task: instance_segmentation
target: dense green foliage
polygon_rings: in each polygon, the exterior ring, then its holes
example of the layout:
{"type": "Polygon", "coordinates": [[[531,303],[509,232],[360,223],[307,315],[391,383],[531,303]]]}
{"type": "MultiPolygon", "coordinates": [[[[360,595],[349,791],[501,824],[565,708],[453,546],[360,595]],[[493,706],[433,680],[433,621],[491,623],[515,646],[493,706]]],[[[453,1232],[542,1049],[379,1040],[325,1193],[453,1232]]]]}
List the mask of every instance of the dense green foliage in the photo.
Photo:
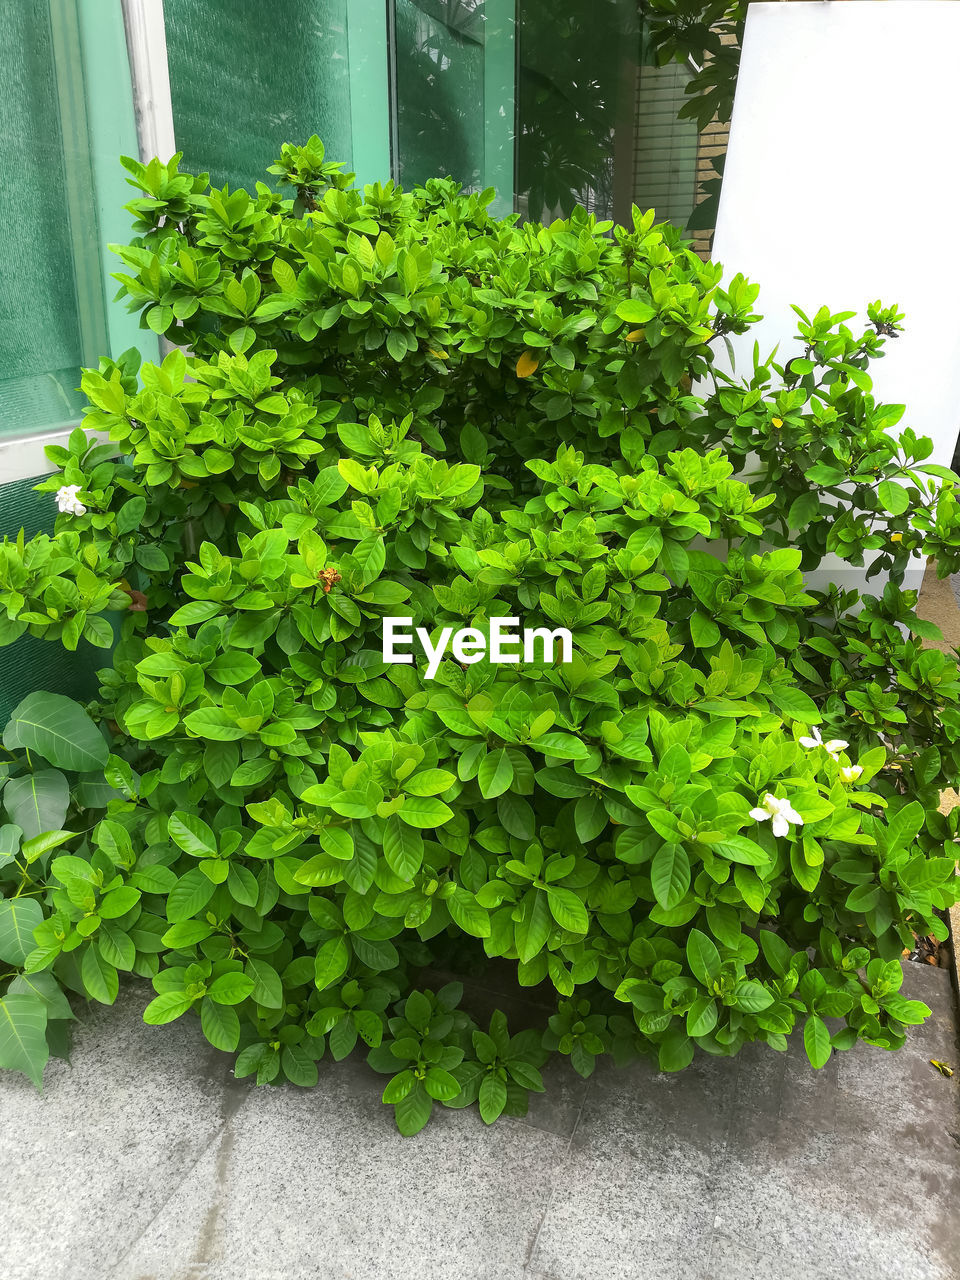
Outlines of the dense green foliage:
{"type": "MultiPolygon", "coordinates": [[[[109,611],[120,612],[119,638],[91,716],[32,694],[8,726],[0,955],[14,966],[3,1008],[21,1018],[67,990],[113,1001],[120,970],[152,978],[149,1023],[197,1013],[209,1041],[237,1055],[237,1074],[311,1084],[319,1057],[368,1045],[404,1132],[423,1126],[433,1103],[479,1104],[484,1118],[523,1109],[549,1051],[564,1053],[587,1075],[599,1054],[655,1053],[664,1071],[762,1039],[778,1050],[799,1025],[814,1066],[860,1039],[895,1049],[926,1008],[899,995],[901,950],[916,932],[945,934],[936,910],[953,901],[955,816],[936,812],[939,789],[957,781],[960,684],[954,659],[920,646],[915,594],[897,588],[911,553],[938,555],[942,572],[957,567],[960,532],[952,474],[926,464],[930,443],[893,431],[903,410],[874,403],[868,370],[900,316],[874,305],[862,335],[826,312],[800,322],[802,347],[786,367],[760,360],[744,382],[722,375],[713,359],[719,338],[748,328],[757,289],[699,260],[672,229],[636,212],[632,228],[599,224],[581,212],[548,228],[489,218],[488,199],[439,181],[407,194],[388,184],[354,192],[315,140],[278,162],[296,197],[209,190],[204,178],[132,163],[138,238],[122,250],[121,286],[148,326],[186,349],[140,370],[129,356],[83,376],[91,410],[42,490],[70,489],[55,534],[0,549],[0,641],[23,633],[110,646],[109,611]],[[442,662],[436,674],[382,660],[383,617],[406,614],[431,634],[506,617],[573,631],[573,661],[442,662]],[[489,957],[514,961],[521,985],[549,984],[559,1003],[547,1026],[511,1037],[501,1014],[482,1032],[425,970],[473,972],[489,957]],[[880,598],[804,584],[828,552],[891,577],[880,598]]],[[[1,1038],[0,1064],[24,1066],[1,1038]]]]}

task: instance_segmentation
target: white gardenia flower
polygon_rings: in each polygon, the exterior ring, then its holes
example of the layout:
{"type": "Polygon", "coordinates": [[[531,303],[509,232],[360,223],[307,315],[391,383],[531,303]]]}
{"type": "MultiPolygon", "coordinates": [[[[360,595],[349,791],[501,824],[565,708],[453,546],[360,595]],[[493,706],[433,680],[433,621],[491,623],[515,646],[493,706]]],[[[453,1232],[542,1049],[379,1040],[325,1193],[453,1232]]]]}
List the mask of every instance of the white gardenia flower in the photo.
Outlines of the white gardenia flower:
{"type": "Polygon", "coordinates": [[[838,760],[838,753],[850,744],[845,740],[831,740],[824,742],[817,726],[812,727],[812,736],[802,736],[797,740],[801,746],[808,750],[815,749],[822,746],[833,760],[838,760]]]}
{"type": "Polygon", "coordinates": [[[863,771],[861,766],[857,765],[841,767],[840,772],[841,780],[846,783],[850,783],[854,782],[859,778],[863,771]]]}
{"type": "Polygon", "coordinates": [[[772,829],[774,836],[778,837],[788,835],[791,825],[803,825],[803,818],[793,808],[788,799],[781,799],[770,793],[765,793],[761,805],[750,810],[749,816],[760,822],[772,818],[772,829]]]}
{"type": "Polygon", "coordinates": [[[56,495],[56,501],[60,512],[80,516],[86,513],[87,509],[79,500],[77,496],[82,486],[76,485],[61,486],[56,495]]]}

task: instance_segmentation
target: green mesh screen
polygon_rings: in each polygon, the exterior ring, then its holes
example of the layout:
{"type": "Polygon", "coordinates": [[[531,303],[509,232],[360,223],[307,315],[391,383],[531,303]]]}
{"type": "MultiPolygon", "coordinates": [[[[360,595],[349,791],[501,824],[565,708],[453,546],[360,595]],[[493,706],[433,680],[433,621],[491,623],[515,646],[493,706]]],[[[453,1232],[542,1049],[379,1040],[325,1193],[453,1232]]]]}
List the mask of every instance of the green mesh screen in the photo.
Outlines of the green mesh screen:
{"type": "Polygon", "coordinates": [[[484,0],[396,0],[395,18],[396,96],[399,179],[407,187],[434,177],[452,176],[470,189],[483,186],[484,160],[484,0]]]}
{"type": "Polygon", "coordinates": [[[0,62],[4,69],[0,106],[0,206],[3,228],[3,255],[8,268],[0,273],[0,312],[5,317],[0,336],[0,435],[17,433],[77,418],[81,350],[70,225],[49,0],[19,0],[0,6],[0,62]]]}
{"type": "Polygon", "coordinates": [[[350,96],[347,51],[347,0],[286,0],[269,6],[261,0],[163,0],[175,134],[178,148],[184,152],[184,167],[193,172],[209,171],[213,184],[252,189],[257,181],[270,181],[265,170],[278,155],[282,142],[302,143],[315,132],[323,139],[329,158],[351,163],[350,96]]]}
{"type": "MultiPolygon", "coordinates": [[[[5,722],[11,710],[26,694],[35,690],[58,692],[82,699],[93,697],[97,688],[95,672],[109,663],[109,652],[82,642],[75,653],[69,653],[58,643],[23,636],[13,644],[0,649],[0,729],[5,722]]],[[[52,532],[57,512],[51,495],[32,492],[41,477],[0,485],[0,536],[16,536],[22,526],[28,538],[39,532],[52,532]]]]}

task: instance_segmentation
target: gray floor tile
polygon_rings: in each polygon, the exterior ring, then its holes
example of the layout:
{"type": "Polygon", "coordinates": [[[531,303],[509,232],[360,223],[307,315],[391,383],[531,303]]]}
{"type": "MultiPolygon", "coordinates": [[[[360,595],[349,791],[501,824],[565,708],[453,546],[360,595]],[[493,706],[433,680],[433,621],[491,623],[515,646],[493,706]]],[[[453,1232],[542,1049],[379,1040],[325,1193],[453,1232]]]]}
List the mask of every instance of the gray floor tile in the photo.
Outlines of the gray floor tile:
{"type": "Polygon", "coordinates": [[[221,1144],[210,1149],[147,1232],[113,1272],[110,1280],[328,1280],[519,1280],[567,1141],[510,1118],[488,1129],[474,1112],[441,1111],[419,1137],[404,1140],[395,1130],[391,1112],[379,1104],[379,1080],[371,1079],[365,1097],[354,1088],[355,1073],[337,1070],[326,1072],[322,1088],[301,1092],[288,1087],[260,1090],[229,1124],[221,1144]]]}
{"type": "Polygon", "coordinates": [[[730,1123],[738,1065],[735,1061],[705,1058],[680,1075],[663,1075],[645,1061],[619,1072],[603,1067],[589,1095],[531,1258],[531,1267],[566,1280],[634,1280],[639,1277],[681,1275],[690,1258],[707,1249],[713,1222],[711,1176],[730,1123]]]}
{"type": "Polygon", "coordinates": [[[22,1077],[0,1072],[0,1163],[3,1191],[0,1273],[5,1280],[99,1280],[175,1191],[221,1127],[224,1070],[202,1038],[196,1022],[153,1028],[143,1025],[140,1014],[152,991],[138,988],[125,992],[116,1008],[93,1007],[77,1027],[71,1065],[56,1060],[49,1065],[41,1095],[22,1077]]]}
{"type": "Polygon", "coordinates": [[[5,1176],[0,1278],[10,1280],[681,1280],[959,1280],[960,1265],[960,1075],[946,1081],[928,1064],[931,1056],[956,1061],[956,1012],[947,976],[914,966],[904,990],[930,1004],[935,1014],[898,1055],[862,1047],[813,1073],[797,1040],[785,1055],[753,1046],[735,1060],[702,1058],[681,1075],[662,1075],[647,1061],[618,1072],[606,1063],[585,1083],[560,1059],[548,1067],[548,1095],[534,1099],[529,1116],[485,1127],[475,1112],[440,1112],[422,1136],[402,1140],[378,1098],[384,1082],[360,1062],[322,1063],[317,1089],[255,1088],[227,1076],[228,1059],[206,1047],[193,1020],[151,1030],[139,1021],[149,991],[128,992],[115,1010],[95,1010],[80,1026],[73,1066],[52,1063],[43,1096],[20,1078],[0,1074],[0,1166],[5,1176]]]}

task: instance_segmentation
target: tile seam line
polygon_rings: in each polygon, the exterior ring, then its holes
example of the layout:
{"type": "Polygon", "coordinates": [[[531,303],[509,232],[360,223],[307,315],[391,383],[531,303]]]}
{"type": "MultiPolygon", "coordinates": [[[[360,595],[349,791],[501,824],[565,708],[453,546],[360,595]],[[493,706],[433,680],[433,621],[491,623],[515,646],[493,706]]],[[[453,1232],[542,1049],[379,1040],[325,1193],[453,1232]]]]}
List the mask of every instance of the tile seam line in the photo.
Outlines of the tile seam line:
{"type": "MultiPolygon", "coordinates": [[[[524,1265],[524,1272],[534,1267],[534,1260],[543,1226],[552,1206],[555,1197],[556,1181],[556,1175],[551,1178],[550,1191],[547,1202],[530,1245],[524,1265]]],[[[579,1128],[586,1103],[593,1082],[588,1078],[585,1082],[585,1086],[582,1099],[562,1159],[556,1167],[561,1168],[565,1166],[571,1153],[573,1142],[579,1128]]],[[[537,1270],[534,1275],[540,1274],[537,1270]]]]}
{"type": "MultiPolygon", "coordinates": [[[[143,1239],[174,1198],[181,1190],[209,1150],[217,1143],[221,1142],[228,1126],[235,1117],[231,1116],[220,1120],[215,1131],[183,1172],[176,1184],[151,1217],[124,1246],[122,1251],[110,1265],[109,1270],[106,1274],[106,1280],[123,1280],[123,1277],[117,1276],[117,1270],[128,1257],[136,1244],[143,1239]]],[[[249,1103],[248,1098],[237,1111],[243,1111],[249,1103]]]]}

